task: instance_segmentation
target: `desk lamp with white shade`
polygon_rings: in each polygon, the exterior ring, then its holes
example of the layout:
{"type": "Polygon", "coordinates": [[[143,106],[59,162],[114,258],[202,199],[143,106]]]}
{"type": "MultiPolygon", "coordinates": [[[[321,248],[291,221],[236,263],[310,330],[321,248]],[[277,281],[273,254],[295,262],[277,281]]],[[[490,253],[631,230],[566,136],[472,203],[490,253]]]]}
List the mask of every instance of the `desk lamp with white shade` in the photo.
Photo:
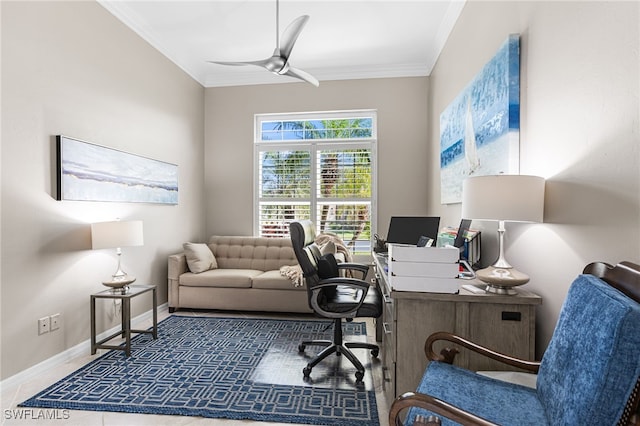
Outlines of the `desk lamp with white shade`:
{"type": "Polygon", "coordinates": [[[530,279],[527,275],[517,270],[507,262],[504,253],[504,244],[505,222],[543,222],[545,181],[542,177],[522,175],[489,175],[471,177],[463,181],[462,206],[462,217],[478,220],[489,221],[498,221],[499,256],[496,262],[492,265],[476,272],[477,277],[487,284],[486,291],[501,294],[516,294],[512,287],[527,283],[530,279]]]}
{"type": "Polygon", "coordinates": [[[116,272],[112,275],[112,279],[102,283],[106,286],[114,288],[120,288],[126,290],[129,284],[135,281],[135,277],[132,277],[122,270],[121,265],[121,247],[138,246],[143,245],[143,225],[142,221],[111,221],[109,222],[91,223],[92,249],[116,248],[116,252],[118,256],[118,263],[116,272]]]}

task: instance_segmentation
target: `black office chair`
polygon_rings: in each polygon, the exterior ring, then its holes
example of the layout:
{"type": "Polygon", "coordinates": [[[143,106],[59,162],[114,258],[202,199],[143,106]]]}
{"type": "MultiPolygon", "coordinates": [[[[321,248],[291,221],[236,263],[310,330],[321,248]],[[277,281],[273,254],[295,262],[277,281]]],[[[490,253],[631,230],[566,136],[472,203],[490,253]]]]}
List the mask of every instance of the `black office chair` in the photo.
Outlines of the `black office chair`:
{"type": "Polygon", "coordinates": [[[314,366],[334,352],[339,356],[343,353],[357,369],[356,378],[357,382],[361,382],[364,376],[364,367],[349,348],[357,348],[370,349],[373,357],[378,357],[379,347],[374,344],[358,342],[343,342],[342,319],[351,321],[356,317],[367,317],[378,318],[382,313],[382,296],[378,288],[364,281],[368,271],[368,266],[354,263],[337,263],[333,254],[322,255],[315,241],[316,236],[314,224],[308,220],[294,222],[290,223],[290,235],[294,251],[303,273],[307,290],[309,305],[318,316],[334,319],[334,333],[333,340],[321,340],[303,341],[299,346],[299,351],[303,353],[307,345],[318,345],[326,347],[312,359],[303,370],[304,377],[308,378],[314,366]],[[346,275],[361,274],[361,279],[350,276],[341,276],[340,270],[350,271],[346,275]]]}

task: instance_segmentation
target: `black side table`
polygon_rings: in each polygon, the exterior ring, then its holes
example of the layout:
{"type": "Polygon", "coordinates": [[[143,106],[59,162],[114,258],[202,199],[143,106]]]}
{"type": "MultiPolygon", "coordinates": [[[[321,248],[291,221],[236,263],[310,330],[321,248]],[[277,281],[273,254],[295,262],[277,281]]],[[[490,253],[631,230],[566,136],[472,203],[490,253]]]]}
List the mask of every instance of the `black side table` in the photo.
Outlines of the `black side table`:
{"type": "Polygon", "coordinates": [[[111,289],[90,295],[91,319],[91,354],[94,355],[97,349],[107,349],[124,350],[128,357],[131,353],[131,333],[139,333],[152,334],[154,339],[157,339],[157,294],[155,285],[132,285],[125,291],[118,289],[111,289]],[[96,343],[96,299],[103,299],[120,299],[122,302],[121,312],[122,316],[122,329],[96,343]],[[141,294],[149,292],[152,291],[153,315],[153,326],[151,330],[131,330],[131,299],[141,294]],[[107,345],[105,343],[119,335],[125,338],[125,345],[107,345]]]}

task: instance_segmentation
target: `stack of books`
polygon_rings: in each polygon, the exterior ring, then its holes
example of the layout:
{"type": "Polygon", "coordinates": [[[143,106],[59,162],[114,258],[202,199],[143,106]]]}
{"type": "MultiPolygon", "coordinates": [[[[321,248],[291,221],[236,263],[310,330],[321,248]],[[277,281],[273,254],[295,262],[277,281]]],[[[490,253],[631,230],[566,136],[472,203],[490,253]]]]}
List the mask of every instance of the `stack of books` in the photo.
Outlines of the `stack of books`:
{"type": "Polygon", "coordinates": [[[414,245],[389,244],[388,279],[393,291],[409,291],[439,293],[458,293],[460,281],[457,277],[460,272],[458,263],[460,255],[459,249],[452,247],[418,247],[414,245]]]}

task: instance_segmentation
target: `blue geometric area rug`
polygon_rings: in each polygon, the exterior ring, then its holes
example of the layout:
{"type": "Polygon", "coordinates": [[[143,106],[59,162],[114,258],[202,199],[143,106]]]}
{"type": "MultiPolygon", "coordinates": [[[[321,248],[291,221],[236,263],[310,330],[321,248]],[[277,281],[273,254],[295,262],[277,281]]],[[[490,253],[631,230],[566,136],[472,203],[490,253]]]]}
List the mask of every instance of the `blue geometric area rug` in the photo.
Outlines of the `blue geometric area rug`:
{"type": "MultiPolygon", "coordinates": [[[[21,404],[20,407],[30,407],[206,417],[320,425],[369,426],[379,424],[375,392],[355,386],[294,385],[270,383],[255,374],[269,353],[293,351],[296,356],[287,358],[286,363],[296,365],[283,365],[278,361],[276,370],[289,370],[298,377],[308,360],[308,355],[297,353],[297,343],[304,339],[323,337],[331,339],[331,322],[319,321],[191,317],[173,315],[158,324],[158,340],[146,334],[132,338],[132,355],[126,358],[124,351],[110,351],[21,404]]],[[[366,335],[366,323],[346,323],[345,335],[366,335]]]]}

